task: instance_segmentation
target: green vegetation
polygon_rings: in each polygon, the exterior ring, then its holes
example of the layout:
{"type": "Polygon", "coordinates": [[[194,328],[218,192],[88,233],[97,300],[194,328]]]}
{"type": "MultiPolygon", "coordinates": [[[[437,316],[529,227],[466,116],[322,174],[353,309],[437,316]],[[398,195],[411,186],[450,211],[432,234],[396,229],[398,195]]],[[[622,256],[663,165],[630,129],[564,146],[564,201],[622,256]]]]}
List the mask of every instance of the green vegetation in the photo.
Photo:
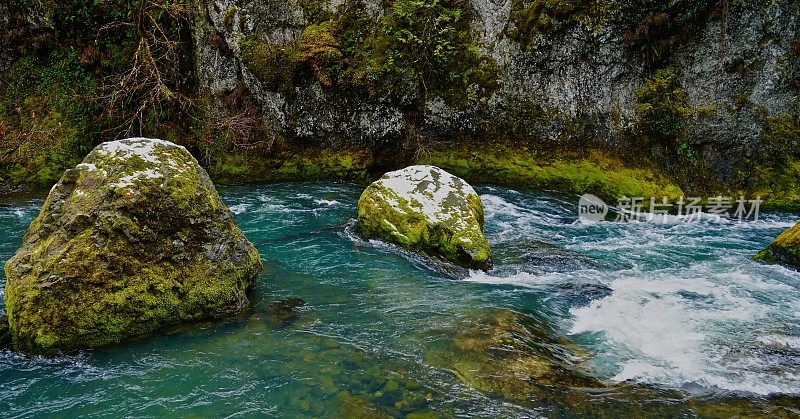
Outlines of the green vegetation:
{"type": "Polygon", "coordinates": [[[26,183],[44,187],[56,182],[66,168],[72,167],[80,161],[80,157],[89,151],[93,144],[92,133],[97,131],[97,126],[92,117],[93,103],[91,99],[96,91],[96,82],[80,64],[75,50],[53,52],[44,58],[26,57],[18,61],[5,75],[0,97],[0,180],[14,184],[26,183]]]}
{"type": "MultiPolygon", "coordinates": [[[[697,33],[698,26],[703,24],[719,3],[717,0],[678,0],[666,2],[659,0],[636,0],[632,1],[621,2],[619,13],[628,19],[630,26],[624,37],[625,44],[632,50],[639,52],[646,63],[653,65],[664,65],[674,48],[693,36],[697,33]]],[[[722,9],[721,18],[727,19],[722,9]]]]}
{"type": "Polygon", "coordinates": [[[752,258],[755,260],[767,263],[777,263],[786,265],[800,270],[800,223],[781,233],[769,246],[758,253],[752,258]]]}
{"type": "Polygon", "coordinates": [[[752,199],[759,195],[764,201],[761,206],[761,210],[780,210],[800,212],[800,161],[796,158],[789,158],[781,162],[769,165],[759,166],[753,169],[748,180],[749,187],[743,191],[739,191],[739,195],[744,195],[752,199]]]}
{"type": "Polygon", "coordinates": [[[761,137],[763,145],[768,147],[776,152],[770,157],[772,161],[784,162],[793,158],[800,158],[800,115],[793,117],[786,115],[770,115],[764,110],[756,110],[763,122],[764,126],[761,137]]]}
{"type": "Polygon", "coordinates": [[[509,38],[520,43],[523,49],[527,49],[532,38],[537,33],[544,33],[556,31],[565,26],[576,22],[579,15],[584,12],[591,0],[512,0],[510,20],[513,25],[507,32],[509,38]]]}
{"type": "Polygon", "coordinates": [[[761,210],[780,210],[800,212],[800,147],[800,119],[786,114],[770,115],[765,108],[755,107],[754,111],[762,126],[761,139],[738,164],[736,176],[738,180],[734,187],[736,195],[743,195],[752,199],[759,195],[764,201],[761,206],[761,210]]]}
{"type": "Polygon", "coordinates": [[[54,183],[66,168],[74,166],[100,140],[145,132],[153,136],[163,136],[180,129],[179,124],[164,122],[177,120],[187,102],[180,92],[189,78],[186,63],[179,58],[184,56],[182,39],[191,34],[186,29],[188,0],[135,1],[101,0],[90,2],[71,0],[57,4],[49,1],[33,3],[16,0],[9,3],[12,27],[2,38],[18,59],[0,77],[0,183],[14,185],[25,184],[43,187],[54,183]],[[41,14],[50,26],[45,28],[25,27],[26,14],[41,14]]]}
{"type": "Polygon", "coordinates": [[[330,14],[324,0],[300,0],[299,3],[303,11],[303,14],[306,19],[313,24],[321,23],[330,19],[330,14]]]}
{"type": "Polygon", "coordinates": [[[275,45],[251,39],[242,40],[241,46],[246,64],[268,89],[287,92],[289,88],[305,81],[316,80],[325,88],[341,88],[341,93],[350,92],[365,100],[389,100],[398,104],[410,104],[425,100],[429,96],[440,96],[463,105],[484,95],[496,87],[496,71],[493,61],[480,53],[471,36],[466,6],[458,0],[399,0],[394,2],[378,22],[371,20],[360,1],[348,0],[333,14],[312,13],[311,21],[318,21],[322,15],[330,19],[309,25],[297,40],[287,45],[275,45]]]}
{"type": "Polygon", "coordinates": [[[656,70],[652,75],[637,92],[637,101],[636,111],[639,127],[647,144],[662,146],[667,150],[669,157],[681,160],[685,163],[690,162],[695,158],[697,153],[687,141],[684,131],[685,124],[688,118],[697,115],[707,115],[713,112],[713,108],[701,108],[690,106],[685,90],[681,86],[678,72],[671,68],[656,70]]]}
{"type": "Polygon", "coordinates": [[[268,156],[251,155],[244,153],[236,153],[216,156],[214,164],[209,168],[209,175],[216,181],[223,183],[247,183],[270,182],[309,181],[331,179],[344,180],[362,183],[367,183],[370,178],[369,172],[373,163],[372,153],[367,150],[341,150],[298,148],[299,149],[276,150],[268,156]]]}
{"type": "MultiPolygon", "coordinates": [[[[221,11],[222,29],[241,30],[246,36],[239,45],[243,61],[266,89],[284,93],[290,122],[304,87],[319,83],[326,98],[341,98],[341,106],[354,113],[373,106],[399,109],[402,114],[402,131],[382,144],[364,144],[333,136],[318,139],[285,137],[280,125],[265,118],[261,102],[243,85],[213,96],[196,90],[195,3],[188,0],[69,0],[65,2],[10,0],[10,29],[0,36],[13,63],[0,76],[0,189],[5,192],[15,185],[49,186],[100,141],[135,135],[159,137],[187,146],[218,181],[249,182],[336,178],[366,182],[374,168],[388,165],[381,153],[398,150],[392,164],[408,163],[429,152],[426,141],[451,141],[461,147],[443,162],[465,168],[484,165],[485,156],[452,159],[470,138],[490,138],[493,144],[518,149],[523,145],[539,150],[581,144],[598,121],[580,115],[567,115],[534,99],[493,102],[497,115],[484,115],[481,105],[498,88],[499,68],[483,51],[471,26],[477,16],[465,0],[399,0],[384,3],[382,13],[369,12],[362,0],[346,0],[335,5],[325,0],[301,0],[297,3],[305,21],[298,38],[282,46],[265,42],[240,27],[246,10],[234,5],[221,11]],[[428,137],[425,107],[434,97],[464,113],[466,124],[455,124],[449,138],[428,137]],[[537,137],[543,125],[548,125],[548,139],[537,137]],[[42,18],[35,26],[27,18],[33,13],[42,18]]],[[[630,50],[644,53],[646,72],[654,69],[637,92],[637,124],[633,132],[617,132],[626,124],[618,110],[612,110],[616,133],[648,146],[650,156],[686,188],[746,190],[766,194],[775,205],[797,206],[793,180],[800,147],[800,122],[795,112],[775,115],[756,109],[764,128],[761,140],[733,169],[732,181],[722,181],[706,165],[715,152],[686,138],[684,127],[689,119],[708,114],[713,109],[692,107],[669,58],[673,48],[709,19],[726,18],[719,2],[713,0],[660,2],[655,0],[636,0],[613,3],[607,0],[512,0],[510,20],[504,34],[525,48],[538,39],[549,39],[577,25],[588,31],[611,15],[625,29],[624,42],[630,50]]],[[[536,176],[536,185],[574,190],[601,188],[610,196],[632,188],[628,184],[612,189],[600,174],[581,183],[568,171],[582,166],[586,158],[561,158],[561,167],[536,176]]],[[[786,80],[792,84],[797,74],[800,40],[788,40],[786,80]]],[[[530,156],[499,156],[491,167],[514,166],[519,159],[541,163],[541,158],[530,156]]],[[[512,183],[511,176],[504,169],[484,176],[486,181],[512,183]]],[[[228,50],[223,36],[215,32],[206,41],[228,50]]],[[[735,100],[738,110],[751,106],[743,92],[735,100]]]]}
{"type": "Polygon", "coordinates": [[[599,151],[591,151],[580,156],[560,156],[547,159],[536,158],[526,149],[505,149],[497,147],[491,150],[485,149],[468,151],[444,150],[433,152],[420,162],[438,166],[470,182],[495,184],[537,190],[554,190],[574,192],[578,194],[591,193],[609,202],[615,202],[620,197],[665,197],[675,199],[683,195],[682,190],[652,167],[635,167],[627,166],[618,159],[599,151]]]}
{"type": "Polygon", "coordinates": [[[342,54],[329,22],[324,22],[306,27],[300,37],[294,42],[286,46],[278,46],[262,42],[250,40],[242,40],[241,47],[244,60],[251,70],[268,89],[283,91],[290,91],[295,84],[296,78],[306,74],[313,75],[320,84],[325,87],[331,87],[335,76],[334,67],[341,62],[342,54]]]}
{"type": "Polygon", "coordinates": [[[638,103],[636,110],[640,124],[646,136],[651,139],[663,143],[669,143],[682,137],[685,120],[695,112],[689,105],[686,93],[681,87],[677,72],[672,68],[657,70],[637,92],[638,103]]]}

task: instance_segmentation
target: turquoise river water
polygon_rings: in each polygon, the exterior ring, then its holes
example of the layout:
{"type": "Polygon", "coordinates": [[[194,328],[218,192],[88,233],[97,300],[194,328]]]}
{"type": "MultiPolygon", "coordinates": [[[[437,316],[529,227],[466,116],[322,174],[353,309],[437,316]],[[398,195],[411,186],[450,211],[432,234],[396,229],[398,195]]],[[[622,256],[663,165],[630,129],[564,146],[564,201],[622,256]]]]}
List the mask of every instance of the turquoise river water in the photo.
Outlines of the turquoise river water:
{"type": "MultiPolygon", "coordinates": [[[[756,222],[724,225],[707,220],[693,223],[600,223],[589,225],[576,221],[577,197],[479,186],[486,211],[486,235],[494,250],[494,270],[457,275],[435,263],[385,244],[361,240],[353,232],[353,216],[362,186],[338,183],[312,183],[221,188],[221,193],[251,241],[257,245],[266,266],[252,295],[252,308],[237,318],[170,328],[162,333],[116,347],[49,358],[31,357],[0,350],[0,417],[60,416],[277,416],[284,417],[401,416],[415,412],[451,416],[514,417],[577,415],[553,388],[553,397],[521,403],[481,392],[466,383],[437,356],[460,330],[487,310],[513,310],[545,323],[590,355],[583,366],[591,375],[607,383],[625,382],[665,394],[664,401],[650,398],[646,404],[663,404],[661,414],[680,416],[721,415],[745,405],[767,415],[778,404],[786,412],[800,412],[800,272],[755,263],[748,259],[797,218],[769,213],[756,222]],[[276,319],[267,307],[292,296],[307,302],[296,314],[276,319]]],[[[39,197],[0,200],[0,263],[11,257],[43,200],[39,197]]],[[[597,414],[628,416],[645,408],[636,397],[603,394],[597,396],[597,414]]]]}

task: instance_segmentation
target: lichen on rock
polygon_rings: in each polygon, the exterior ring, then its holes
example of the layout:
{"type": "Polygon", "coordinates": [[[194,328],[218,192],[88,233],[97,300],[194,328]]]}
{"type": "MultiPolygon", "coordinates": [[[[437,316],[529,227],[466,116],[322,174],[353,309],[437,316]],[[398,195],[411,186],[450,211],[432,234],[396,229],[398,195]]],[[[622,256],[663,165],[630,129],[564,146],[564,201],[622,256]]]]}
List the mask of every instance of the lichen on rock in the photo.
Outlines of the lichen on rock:
{"type": "Polygon", "coordinates": [[[368,186],[359,199],[357,227],[359,232],[367,238],[375,238],[400,245],[411,250],[424,252],[435,256],[439,256],[464,267],[487,270],[491,267],[491,250],[483,234],[484,215],[482,202],[472,187],[463,180],[435,166],[418,165],[387,173],[380,179],[368,186]]]}
{"type": "Polygon", "coordinates": [[[785,265],[796,269],[800,269],[800,222],[794,226],[784,231],[767,247],[758,253],[753,258],[754,260],[769,263],[775,263],[785,265]]]}
{"type": "Polygon", "coordinates": [[[14,347],[18,350],[42,353],[108,345],[176,323],[215,317],[238,311],[249,302],[246,294],[262,267],[259,253],[238,228],[232,215],[221,200],[207,174],[186,149],[166,141],[141,138],[102,143],[90,153],[82,163],[67,171],[50,192],[39,214],[26,233],[21,247],[5,266],[6,278],[5,303],[14,347]]]}

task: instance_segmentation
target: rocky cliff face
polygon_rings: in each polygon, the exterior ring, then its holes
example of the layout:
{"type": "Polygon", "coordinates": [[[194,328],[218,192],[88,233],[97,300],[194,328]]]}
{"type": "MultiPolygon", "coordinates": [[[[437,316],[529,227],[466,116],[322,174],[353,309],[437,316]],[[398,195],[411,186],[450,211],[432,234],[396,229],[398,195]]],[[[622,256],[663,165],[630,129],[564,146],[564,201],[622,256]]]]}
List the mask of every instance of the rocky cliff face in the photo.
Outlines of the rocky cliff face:
{"type": "MultiPolygon", "coordinates": [[[[643,0],[537,0],[406,1],[296,0],[290,1],[208,0],[201,3],[195,33],[200,90],[212,96],[222,97],[242,86],[257,100],[264,118],[279,134],[301,141],[332,141],[376,145],[413,140],[430,141],[471,138],[482,141],[509,140],[543,144],[648,147],[655,157],[674,165],[703,165],[724,185],[737,187],[752,181],[752,170],[761,163],[772,163],[776,155],[797,151],[800,80],[800,1],[754,2],[731,0],[676,1],[667,6],[663,2],[643,0]],[[481,59],[491,64],[482,77],[433,89],[398,86],[408,91],[362,90],[349,72],[366,72],[368,77],[390,77],[395,69],[415,68],[415,61],[432,59],[425,54],[402,55],[371,67],[349,49],[354,44],[389,54],[397,53],[398,37],[412,38],[449,29],[469,32],[469,39],[441,36],[433,47],[476,50],[481,59]],[[280,66],[294,66],[288,87],[275,84],[272,73],[286,70],[280,66]],[[450,9],[460,12],[459,21],[442,19],[428,26],[424,13],[446,16],[450,9]],[[354,39],[348,26],[354,22],[376,42],[354,39]],[[402,8],[413,8],[419,21],[403,21],[402,8]],[[396,38],[393,30],[407,31],[396,38]]],[[[465,63],[434,59],[433,65],[454,65],[454,71],[469,72],[482,65],[465,63]]],[[[423,80],[437,78],[424,66],[419,72],[423,80]]]]}
{"type": "Polygon", "coordinates": [[[767,194],[780,205],[800,205],[793,180],[800,176],[800,0],[785,0],[753,3],[742,0],[365,0],[227,0],[111,1],[58,5],[51,0],[13,0],[0,5],[0,163],[0,184],[19,182],[49,184],[99,142],[134,134],[169,138],[187,146],[217,179],[256,180],[339,177],[343,165],[348,179],[364,179],[368,167],[377,173],[419,161],[432,150],[471,150],[502,145],[539,160],[597,148],[636,166],[658,166],[688,192],[767,194]],[[329,150],[334,156],[308,156],[329,150]]]}

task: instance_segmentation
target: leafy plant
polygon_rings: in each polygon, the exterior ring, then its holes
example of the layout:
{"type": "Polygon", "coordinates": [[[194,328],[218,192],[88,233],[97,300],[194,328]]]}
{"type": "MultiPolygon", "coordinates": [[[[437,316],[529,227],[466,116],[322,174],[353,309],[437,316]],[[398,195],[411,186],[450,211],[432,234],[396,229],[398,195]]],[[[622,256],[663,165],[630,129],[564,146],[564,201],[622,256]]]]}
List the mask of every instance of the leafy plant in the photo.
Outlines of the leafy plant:
{"type": "Polygon", "coordinates": [[[718,0],[674,0],[667,2],[659,0],[636,0],[621,3],[620,15],[632,18],[632,22],[628,30],[624,35],[624,40],[627,46],[634,50],[638,50],[646,62],[651,64],[664,62],[674,48],[680,45],[680,41],[690,36],[694,33],[693,29],[706,20],[707,16],[712,12],[719,2],[718,0]]]}
{"type": "Polygon", "coordinates": [[[407,105],[423,100],[430,95],[441,96],[461,103],[477,98],[496,85],[496,72],[493,61],[483,56],[473,42],[467,17],[468,9],[463,0],[396,0],[377,23],[365,13],[363,4],[354,0],[348,0],[327,21],[309,25],[298,39],[288,45],[277,45],[246,39],[241,45],[247,66],[270,89],[288,91],[296,83],[302,83],[310,75],[324,87],[331,88],[341,87],[365,100],[390,100],[396,103],[407,105]]]}
{"type": "Polygon", "coordinates": [[[687,142],[681,142],[677,148],[677,153],[680,158],[689,161],[694,161],[697,156],[697,154],[687,142]]]}
{"type": "Polygon", "coordinates": [[[649,138],[665,143],[673,143],[682,134],[686,118],[694,113],[694,109],[689,106],[687,95],[680,85],[678,75],[674,68],[658,69],[636,93],[638,102],[636,109],[640,125],[644,132],[649,138]]]}
{"type": "Polygon", "coordinates": [[[537,33],[541,33],[557,30],[575,20],[579,13],[584,12],[591,0],[512,0],[510,20],[514,26],[507,32],[510,38],[520,43],[523,49],[527,49],[532,37],[537,33]]]}

